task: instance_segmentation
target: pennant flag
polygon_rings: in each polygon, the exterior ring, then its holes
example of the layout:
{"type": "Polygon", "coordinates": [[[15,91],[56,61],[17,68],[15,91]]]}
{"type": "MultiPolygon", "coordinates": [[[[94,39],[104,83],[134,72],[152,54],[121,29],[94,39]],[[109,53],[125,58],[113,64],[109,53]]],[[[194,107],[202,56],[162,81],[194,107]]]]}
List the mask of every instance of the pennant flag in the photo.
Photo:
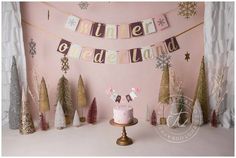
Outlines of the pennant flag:
{"type": "Polygon", "coordinates": [[[170,38],[165,40],[165,43],[167,48],[170,53],[179,49],[179,47],[178,43],[176,39],[176,37],[172,37],[170,38]]]}
{"type": "Polygon", "coordinates": [[[127,24],[120,24],[122,25],[118,25],[118,38],[124,39],[129,38],[130,38],[129,25],[127,24]]]}
{"type": "Polygon", "coordinates": [[[153,48],[155,57],[160,56],[158,55],[162,54],[168,53],[168,51],[166,47],[165,42],[160,42],[156,44],[153,48]]]}
{"type": "Polygon", "coordinates": [[[157,30],[160,31],[165,29],[169,27],[169,25],[165,16],[166,15],[160,15],[155,18],[156,26],[157,30]]]}
{"type": "Polygon", "coordinates": [[[66,40],[62,39],[61,40],[57,49],[57,51],[66,55],[68,52],[70,48],[71,44],[72,43],[66,40]]]}
{"type": "Polygon", "coordinates": [[[105,63],[106,50],[100,49],[95,49],[93,62],[96,63],[105,63]]]}
{"type": "Polygon", "coordinates": [[[135,49],[130,49],[130,55],[131,61],[132,63],[141,62],[142,60],[142,56],[141,49],[139,48],[133,48],[135,49]]]}
{"type": "Polygon", "coordinates": [[[118,93],[117,95],[114,91],[110,97],[115,103],[116,101],[116,97],[117,99],[118,93]]]}
{"type": "Polygon", "coordinates": [[[85,47],[84,49],[83,47],[81,54],[80,59],[83,59],[81,60],[92,62],[94,55],[94,49],[85,47]]]}
{"type": "Polygon", "coordinates": [[[91,21],[87,20],[80,20],[78,28],[78,32],[82,34],[89,35],[90,35],[91,30],[92,26],[93,23],[91,21]]]}
{"type": "Polygon", "coordinates": [[[100,37],[104,37],[105,33],[105,24],[101,23],[93,23],[92,28],[92,36],[100,37]]]}
{"type": "Polygon", "coordinates": [[[156,31],[156,30],[154,22],[152,18],[148,19],[146,19],[142,21],[142,23],[144,30],[145,35],[153,33],[157,32],[156,31]]]}
{"type": "Polygon", "coordinates": [[[115,25],[107,24],[106,27],[105,32],[105,36],[106,38],[115,39],[117,38],[117,26],[115,25]]]}
{"type": "Polygon", "coordinates": [[[72,44],[68,53],[68,56],[74,58],[79,58],[82,50],[82,47],[80,45],[76,44],[72,44]]]}
{"type": "Polygon", "coordinates": [[[116,98],[115,102],[116,102],[120,103],[121,99],[121,96],[119,94],[116,98]]]}
{"type": "Polygon", "coordinates": [[[108,64],[116,64],[117,62],[117,52],[116,51],[112,51],[108,50],[109,51],[106,51],[105,63],[108,64]]]}
{"type": "Polygon", "coordinates": [[[137,97],[137,96],[135,92],[133,91],[131,92],[129,93],[131,94],[129,94],[132,99],[133,100],[135,100],[133,99],[137,97]]]}
{"type": "Polygon", "coordinates": [[[71,15],[69,16],[68,16],[65,26],[65,28],[69,29],[73,31],[75,31],[77,27],[80,20],[81,19],[75,16],[71,15]]]}
{"type": "Polygon", "coordinates": [[[122,64],[126,64],[130,63],[130,59],[128,50],[120,50],[122,51],[118,52],[118,63],[122,64]]]}
{"type": "Polygon", "coordinates": [[[151,47],[143,47],[142,49],[141,47],[142,58],[143,60],[147,60],[155,58],[154,57],[153,52],[153,48],[151,47]]]}
{"type": "Polygon", "coordinates": [[[130,94],[126,95],[126,98],[128,102],[132,101],[132,99],[130,95],[128,95],[130,94]]]}
{"type": "Polygon", "coordinates": [[[132,23],[129,25],[130,27],[131,36],[133,37],[137,37],[145,35],[144,34],[144,32],[142,22],[135,22],[133,23],[132,23]]]}

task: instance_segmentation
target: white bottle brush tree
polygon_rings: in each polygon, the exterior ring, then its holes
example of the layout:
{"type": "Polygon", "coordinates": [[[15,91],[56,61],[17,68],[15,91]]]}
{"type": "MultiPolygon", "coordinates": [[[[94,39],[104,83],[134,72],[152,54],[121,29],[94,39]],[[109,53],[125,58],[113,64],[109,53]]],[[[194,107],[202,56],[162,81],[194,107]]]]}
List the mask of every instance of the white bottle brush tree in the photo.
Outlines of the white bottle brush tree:
{"type": "Polygon", "coordinates": [[[76,109],[75,112],[73,122],[73,126],[76,127],[80,126],[81,125],[80,118],[76,109]]]}
{"type": "Polygon", "coordinates": [[[62,129],[66,127],[66,122],[65,117],[61,103],[58,101],[56,108],[55,118],[55,122],[54,123],[56,128],[58,129],[62,129]]]}

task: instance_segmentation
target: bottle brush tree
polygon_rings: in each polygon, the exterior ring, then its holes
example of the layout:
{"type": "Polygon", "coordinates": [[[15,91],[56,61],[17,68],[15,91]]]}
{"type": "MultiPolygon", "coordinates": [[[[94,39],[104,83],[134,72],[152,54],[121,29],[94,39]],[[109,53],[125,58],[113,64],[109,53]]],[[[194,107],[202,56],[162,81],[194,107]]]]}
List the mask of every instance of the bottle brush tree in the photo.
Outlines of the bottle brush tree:
{"type": "Polygon", "coordinates": [[[56,128],[58,129],[62,129],[66,127],[65,115],[64,114],[62,106],[59,100],[56,107],[55,119],[54,123],[56,128]]]}
{"type": "Polygon", "coordinates": [[[10,100],[9,117],[9,128],[12,129],[18,129],[19,127],[20,120],[21,104],[21,90],[19,80],[18,72],[17,68],[16,61],[15,57],[13,55],[12,60],[11,72],[10,89],[10,100]]]}
{"type": "Polygon", "coordinates": [[[153,110],[151,117],[151,125],[156,126],[157,124],[157,118],[155,110],[153,110]]]}
{"type": "Polygon", "coordinates": [[[87,117],[87,122],[92,124],[96,123],[97,119],[97,109],[96,98],[94,98],[92,103],[89,109],[87,117]]]}
{"type": "Polygon", "coordinates": [[[73,122],[73,126],[76,127],[80,126],[81,122],[80,124],[80,120],[77,110],[75,110],[75,112],[73,122]]]}
{"type": "Polygon", "coordinates": [[[82,76],[80,75],[78,83],[77,96],[78,105],[78,109],[81,110],[81,115],[80,120],[81,122],[85,122],[85,117],[83,115],[83,111],[84,109],[87,105],[87,98],[85,89],[83,81],[82,76]]]}
{"type": "Polygon", "coordinates": [[[72,101],[71,91],[70,87],[69,82],[64,76],[64,74],[59,80],[57,87],[57,102],[59,101],[61,104],[65,115],[66,123],[66,124],[70,124],[72,122],[73,114],[74,108],[73,110],[72,101]]]}
{"type": "Polygon", "coordinates": [[[186,110],[185,106],[184,97],[182,93],[178,101],[178,113],[180,113],[179,119],[179,123],[180,125],[185,124],[186,120],[187,122],[186,110]]]}
{"type": "Polygon", "coordinates": [[[217,118],[215,110],[213,110],[211,118],[211,126],[216,128],[217,126],[217,118]]]}
{"type": "Polygon", "coordinates": [[[41,123],[40,121],[41,129],[43,130],[47,130],[49,128],[49,124],[46,119],[46,114],[50,109],[50,107],[48,95],[46,84],[44,79],[43,76],[40,84],[39,99],[39,107],[40,115],[40,119],[41,123]]]}

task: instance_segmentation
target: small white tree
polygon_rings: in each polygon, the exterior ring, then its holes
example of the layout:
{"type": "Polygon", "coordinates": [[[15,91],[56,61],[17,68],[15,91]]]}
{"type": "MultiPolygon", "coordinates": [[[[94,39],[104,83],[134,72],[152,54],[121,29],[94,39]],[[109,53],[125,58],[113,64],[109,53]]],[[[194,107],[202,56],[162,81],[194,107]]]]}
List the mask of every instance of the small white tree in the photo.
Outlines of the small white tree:
{"type": "Polygon", "coordinates": [[[80,120],[77,110],[75,110],[75,112],[73,122],[73,126],[77,127],[80,126],[81,122],[80,124],[80,120]]]}
{"type": "Polygon", "coordinates": [[[65,117],[64,114],[61,103],[58,101],[56,108],[55,118],[55,122],[54,123],[56,128],[58,129],[62,129],[66,127],[65,117]]]}
{"type": "Polygon", "coordinates": [[[167,119],[167,123],[168,127],[174,128],[179,126],[179,114],[177,108],[176,102],[173,102],[171,105],[170,110],[170,114],[167,119]]]}
{"type": "Polygon", "coordinates": [[[198,99],[197,98],[194,104],[192,116],[192,124],[196,126],[201,126],[203,123],[203,116],[201,107],[200,103],[198,99]]]}

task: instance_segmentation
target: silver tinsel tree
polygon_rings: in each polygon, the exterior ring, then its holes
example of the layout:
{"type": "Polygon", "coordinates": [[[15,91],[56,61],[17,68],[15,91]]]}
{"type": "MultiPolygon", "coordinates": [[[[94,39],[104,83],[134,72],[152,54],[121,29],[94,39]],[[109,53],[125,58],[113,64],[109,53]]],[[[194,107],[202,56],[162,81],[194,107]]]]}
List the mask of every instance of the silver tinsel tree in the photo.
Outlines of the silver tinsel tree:
{"type": "Polygon", "coordinates": [[[11,74],[10,92],[10,100],[9,117],[9,128],[14,129],[19,129],[20,120],[21,102],[21,90],[19,80],[18,72],[16,62],[14,55],[12,59],[11,74]]]}

